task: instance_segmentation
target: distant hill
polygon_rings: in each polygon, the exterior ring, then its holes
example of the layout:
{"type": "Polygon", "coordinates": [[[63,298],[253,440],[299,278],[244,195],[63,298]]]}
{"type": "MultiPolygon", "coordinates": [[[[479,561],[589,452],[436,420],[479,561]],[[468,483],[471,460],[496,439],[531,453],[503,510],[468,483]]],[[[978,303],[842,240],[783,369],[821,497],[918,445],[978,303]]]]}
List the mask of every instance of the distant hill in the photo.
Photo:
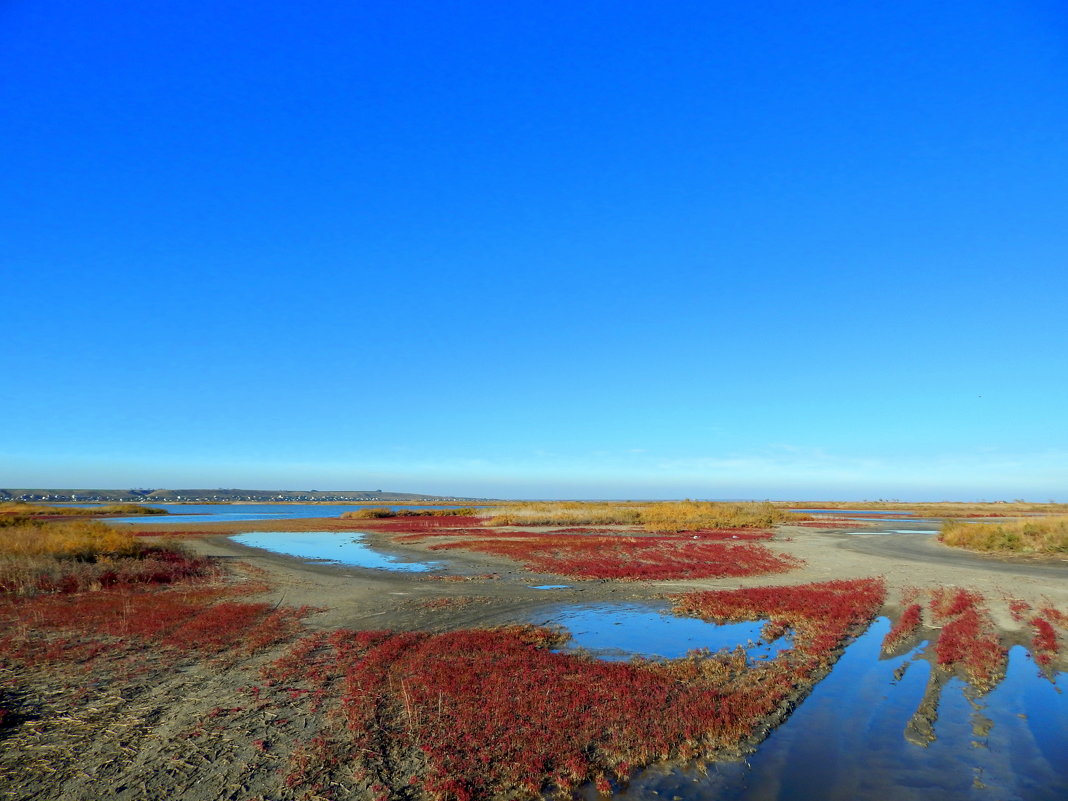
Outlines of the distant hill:
{"type": "Polygon", "coordinates": [[[367,502],[418,502],[474,501],[479,499],[374,490],[352,491],[286,490],[203,489],[0,489],[0,501],[99,502],[121,502],[164,503],[187,502],[197,503],[250,501],[264,503],[293,502],[367,502]]]}

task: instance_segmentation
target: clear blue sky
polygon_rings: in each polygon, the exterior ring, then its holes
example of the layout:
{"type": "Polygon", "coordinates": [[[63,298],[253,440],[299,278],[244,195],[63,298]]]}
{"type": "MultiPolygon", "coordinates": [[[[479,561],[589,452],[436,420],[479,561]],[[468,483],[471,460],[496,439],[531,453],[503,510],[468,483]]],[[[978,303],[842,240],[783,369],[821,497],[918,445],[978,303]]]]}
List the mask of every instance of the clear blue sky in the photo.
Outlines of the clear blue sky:
{"type": "Polygon", "coordinates": [[[373,489],[510,497],[988,498],[1068,499],[1068,18],[1059,2],[465,2],[61,2],[0,2],[0,334],[0,486],[146,486],[373,489]]]}

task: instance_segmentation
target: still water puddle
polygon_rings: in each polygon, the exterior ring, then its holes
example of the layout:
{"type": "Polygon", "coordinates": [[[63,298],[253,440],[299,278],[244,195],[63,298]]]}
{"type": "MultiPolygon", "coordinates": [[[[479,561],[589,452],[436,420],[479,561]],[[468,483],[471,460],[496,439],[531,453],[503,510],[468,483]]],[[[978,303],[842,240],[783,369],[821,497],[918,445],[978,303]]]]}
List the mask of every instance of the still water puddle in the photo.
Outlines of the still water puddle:
{"type": "Polygon", "coordinates": [[[719,625],[694,618],[677,617],[669,613],[670,605],[665,602],[649,603],[620,603],[544,606],[529,620],[538,624],[562,626],[572,635],[566,650],[580,649],[601,659],[622,662],[636,656],[651,658],[679,658],[696,649],[722,650],[743,647],[750,659],[774,658],[780,651],[792,647],[790,636],[782,636],[769,643],[762,639],[761,633],[765,620],[719,625]]]}
{"type": "Polygon", "coordinates": [[[571,585],[528,585],[531,589],[542,590],[569,589],[571,588],[571,585]]]}
{"type": "Polygon", "coordinates": [[[441,569],[441,562],[424,562],[408,559],[400,555],[388,553],[366,544],[364,534],[356,532],[249,532],[231,537],[234,541],[247,546],[311,560],[328,562],[351,566],[407,572],[422,572],[441,569]]]}
{"type": "Polygon", "coordinates": [[[730,801],[886,801],[1062,801],[1068,797],[1068,673],[1057,674],[1055,682],[1042,675],[1022,647],[1011,649],[1006,679],[984,696],[960,681],[933,669],[924,652],[926,644],[898,658],[880,658],[880,645],[891,624],[882,617],[848,649],[830,673],[783,723],[744,761],[710,763],[701,768],[660,766],[641,771],[617,797],[622,799],[679,798],[689,801],[719,800],[730,801]]]}

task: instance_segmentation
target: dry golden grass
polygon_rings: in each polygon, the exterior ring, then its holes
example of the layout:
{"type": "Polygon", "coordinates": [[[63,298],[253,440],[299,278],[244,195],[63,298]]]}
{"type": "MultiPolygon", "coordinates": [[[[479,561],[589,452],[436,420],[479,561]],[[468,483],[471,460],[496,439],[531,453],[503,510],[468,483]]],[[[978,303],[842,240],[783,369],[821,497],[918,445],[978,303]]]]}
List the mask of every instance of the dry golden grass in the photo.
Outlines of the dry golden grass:
{"type": "Polygon", "coordinates": [[[726,528],[766,528],[782,522],[805,519],[805,516],[792,514],[770,503],[731,503],[688,501],[645,503],[545,502],[517,503],[491,509],[492,518],[486,524],[492,526],[589,526],[612,525],[642,526],[651,531],[675,531],[726,528]]]}
{"type": "Polygon", "coordinates": [[[102,556],[128,556],[138,551],[137,542],[131,534],[115,529],[97,521],[64,521],[41,526],[32,522],[0,528],[0,559],[8,557],[46,557],[87,561],[93,561],[102,556]]]}
{"type": "Polygon", "coordinates": [[[730,528],[769,528],[779,523],[806,519],[803,515],[792,514],[767,502],[724,503],[688,501],[651,504],[641,511],[641,522],[650,531],[673,531],[730,528]]]}
{"type": "Polygon", "coordinates": [[[940,537],[945,544],[977,551],[1043,554],[1068,553],[1068,515],[1008,521],[1002,522],[978,523],[959,521],[950,521],[944,524],[940,537]]]}
{"type": "Polygon", "coordinates": [[[587,502],[520,502],[492,508],[488,511],[492,516],[486,525],[493,526],[554,526],[639,525],[641,506],[621,503],[614,504],[587,502]]]}
{"type": "Polygon", "coordinates": [[[909,511],[919,516],[932,518],[979,517],[985,516],[1010,517],[1028,514],[1068,514],[1068,504],[1056,503],[1035,503],[1020,501],[971,503],[961,502],[911,503],[885,501],[845,502],[830,501],[822,502],[788,503],[778,502],[774,505],[785,508],[804,509],[828,509],[859,510],[875,512],[894,512],[909,511]]]}
{"type": "Polygon", "coordinates": [[[138,504],[114,504],[88,507],[54,506],[14,502],[0,503],[0,515],[37,516],[78,516],[119,515],[126,516],[168,514],[167,510],[138,504]]]}

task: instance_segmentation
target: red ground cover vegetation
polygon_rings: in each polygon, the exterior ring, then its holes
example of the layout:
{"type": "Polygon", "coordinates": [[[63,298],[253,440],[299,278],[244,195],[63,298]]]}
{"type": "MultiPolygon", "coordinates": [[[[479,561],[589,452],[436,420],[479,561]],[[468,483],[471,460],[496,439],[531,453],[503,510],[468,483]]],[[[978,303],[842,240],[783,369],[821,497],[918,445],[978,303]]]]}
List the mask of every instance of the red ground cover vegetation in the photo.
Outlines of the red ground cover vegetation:
{"type": "Polygon", "coordinates": [[[1007,660],[1007,651],[1001,644],[992,621],[982,602],[982,595],[962,589],[952,590],[940,588],[932,593],[930,606],[935,622],[943,625],[934,649],[938,664],[948,669],[959,667],[968,677],[972,684],[983,690],[993,687],[1004,676],[1007,660]]]}
{"type": "Polygon", "coordinates": [[[94,562],[74,560],[56,560],[30,566],[22,572],[10,566],[0,572],[0,594],[76,593],[85,591],[146,585],[166,585],[210,578],[219,575],[211,560],[164,547],[148,547],[140,549],[136,557],[102,558],[94,562]]]}
{"type": "Polygon", "coordinates": [[[348,764],[348,774],[366,782],[372,797],[397,797],[398,788],[416,783],[434,799],[536,797],[545,790],[566,794],[590,780],[605,792],[634,768],[654,761],[736,751],[760,736],[766,723],[784,714],[832,664],[845,640],[873,618],[885,594],[878,579],[787,587],[696,593],[674,597],[677,610],[716,619],[770,619],[794,631],[794,647],[772,660],[749,663],[743,651],[697,654],[674,661],[603,662],[587,656],[551,651],[561,635],[550,630],[528,626],[448,632],[337,631],[310,635],[263,673],[267,684],[325,698],[333,686],[346,726],[331,745],[328,737],[294,763],[289,784],[317,792],[321,767],[348,764]]]}
{"type": "MultiPolygon", "coordinates": [[[[430,546],[431,550],[462,549],[506,557],[522,563],[528,570],[585,579],[672,579],[749,576],[785,572],[800,564],[797,560],[746,540],[767,539],[771,532],[759,531],[747,532],[711,530],[706,531],[637,536],[546,533],[527,531],[502,532],[492,531],[430,546]]],[[[419,538],[413,535],[402,539],[411,540],[419,538]]]]}
{"type": "Polygon", "coordinates": [[[228,591],[219,588],[163,591],[146,591],[126,588],[112,591],[34,596],[29,598],[0,597],[0,658],[28,665],[80,659],[116,647],[140,649],[151,643],[179,653],[217,654],[227,650],[251,653],[295,635],[301,630],[300,620],[312,611],[306,608],[274,608],[269,604],[227,600],[228,591]]]}
{"type": "Polygon", "coordinates": [[[882,645],[883,652],[888,654],[893,652],[899,645],[912,637],[922,623],[922,606],[917,603],[911,603],[905,610],[901,616],[884,638],[882,645]]]}
{"type": "Polygon", "coordinates": [[[1048,620],[1036,615],[1030,622],[1036,632],[1032,641],[1032,652],[1037,663],[1044,666],[1051,663],[1058,650],[1058,639],[1055,629],[1048,620]]]}
{"type": "Polygon", "coordinates": [[[480,527],[489,518],[470,516],[439,516],[437,517],[405,517],[374,519],[362,519],[349,521],[358,527],[379,531],[418,532],[444,528],[462,529],[480,527]]]}

